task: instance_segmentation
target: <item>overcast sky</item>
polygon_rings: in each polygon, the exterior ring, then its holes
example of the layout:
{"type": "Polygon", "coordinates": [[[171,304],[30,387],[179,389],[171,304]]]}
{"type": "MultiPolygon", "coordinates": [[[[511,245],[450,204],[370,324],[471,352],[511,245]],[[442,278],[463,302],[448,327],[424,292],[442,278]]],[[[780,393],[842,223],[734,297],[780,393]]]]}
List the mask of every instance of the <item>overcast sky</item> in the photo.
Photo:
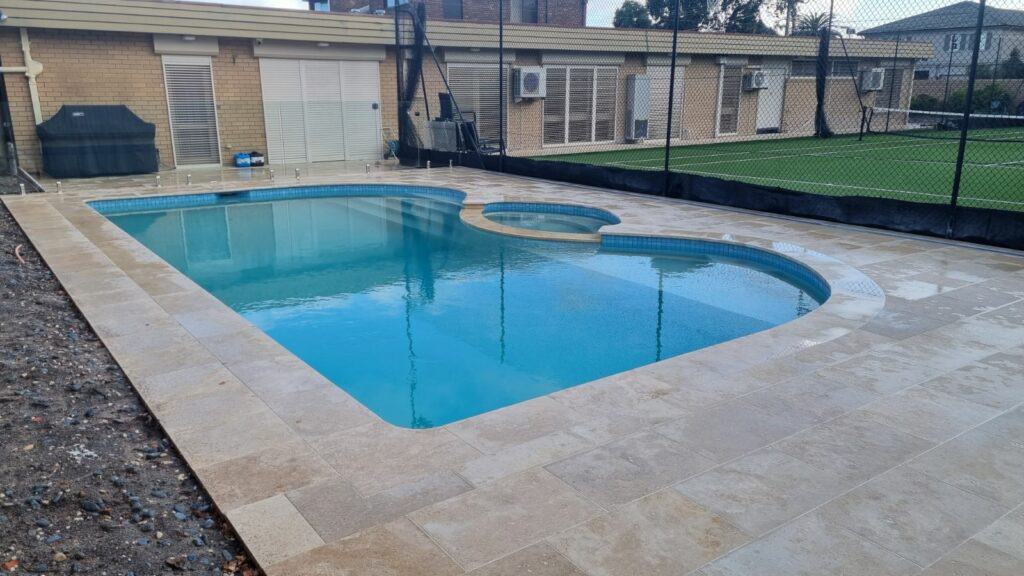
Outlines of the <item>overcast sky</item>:
{"type": "MultiPolygon", "coordinates": [[[[834,0],[838,25],[856,28],[860,30],[905,17],[955,3],[958,0],[834,0]]],[[[621,4],[623,0],[588,0],[588,24],[596,26],[610,26],[615,11],[621,4]]],[[[286,8],[307,9],[307,3],[303,0],[192,0],[218,3],[286,8]]],[[[806,0],[800,7],[800,13],[827,12],[831,0],[806,0]]],[[[1007,8],[1023,8],[1024,4],[1019,0],[990,0],[988,5],[1007,8]]],[[[773,0],[766,0],[766,5],[773,4],[773,0]]]]}

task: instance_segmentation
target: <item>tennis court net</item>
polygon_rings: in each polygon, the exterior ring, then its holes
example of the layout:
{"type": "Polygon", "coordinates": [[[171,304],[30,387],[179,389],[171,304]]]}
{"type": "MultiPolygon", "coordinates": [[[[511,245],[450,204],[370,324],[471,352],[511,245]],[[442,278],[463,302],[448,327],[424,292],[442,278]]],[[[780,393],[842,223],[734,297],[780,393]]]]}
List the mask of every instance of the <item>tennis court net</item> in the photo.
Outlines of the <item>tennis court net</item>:
{"type": "MultiPolygon", "coordinates": [[[[963,112],[931,111],[895,108],[873,107],[867,109],[862,133],[893,135],[928,139],[959,140],[965,118],[963,112]]],[[[1024,116],[1020,115],[972,113],[970,117],[967,134],[968,141],[987,142],[1024,143],[1024,116]]]]}

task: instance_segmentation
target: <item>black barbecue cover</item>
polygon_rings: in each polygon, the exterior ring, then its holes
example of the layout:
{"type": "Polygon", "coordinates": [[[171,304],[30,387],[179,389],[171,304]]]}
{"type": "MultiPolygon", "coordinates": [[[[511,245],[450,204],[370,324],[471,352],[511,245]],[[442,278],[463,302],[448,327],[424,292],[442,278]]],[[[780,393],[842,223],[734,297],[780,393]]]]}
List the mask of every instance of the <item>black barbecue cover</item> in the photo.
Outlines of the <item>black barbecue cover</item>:
{"type": "Polygon", "coordinates": [[[155,125],[145,122],[124,105],[64,105],[52,118],[36,127],[42,147],[44,171],[54,178],[64,178],[153,173],[159,170],[159,156],[155,144],[155,125]]]}

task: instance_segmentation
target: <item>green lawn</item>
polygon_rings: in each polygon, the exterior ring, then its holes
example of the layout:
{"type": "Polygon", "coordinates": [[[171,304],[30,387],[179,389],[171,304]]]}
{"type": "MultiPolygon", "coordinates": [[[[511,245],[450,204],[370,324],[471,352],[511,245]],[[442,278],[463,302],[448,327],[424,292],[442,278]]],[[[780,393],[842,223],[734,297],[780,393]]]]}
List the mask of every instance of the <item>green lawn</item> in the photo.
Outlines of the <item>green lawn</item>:
{"type": "MultiPolygon", "coordinates": [[[[800,191],[834,195],[852,195],[894,198],[922,202],[949,203],[958,145],[955,133],[946,132],[947,139],[929,139],[892,134],[869,134],[861,141],[855,136],[842,136],[829,139],[772,137],[754,141],[672,147],[669,166],[676,171],[742,181],[800,191]]],[[[974,130],[968,143],[960,197],[961,205],[1024,211],[1024,135],[1020,128],[974,130]]],[[[627,149],[620,150],[535,157],[539,160],[554,160],[615,166],[625,168],[661,170],[664,160],[664,148],[627,149]]]]}

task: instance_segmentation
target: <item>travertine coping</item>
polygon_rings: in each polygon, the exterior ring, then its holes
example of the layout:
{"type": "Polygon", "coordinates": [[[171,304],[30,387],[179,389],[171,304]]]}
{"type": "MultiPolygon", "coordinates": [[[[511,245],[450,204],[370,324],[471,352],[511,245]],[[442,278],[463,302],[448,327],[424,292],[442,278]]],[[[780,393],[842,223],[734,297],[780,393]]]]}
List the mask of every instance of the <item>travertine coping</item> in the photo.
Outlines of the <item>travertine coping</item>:
{"type": "MultiPolygon", "coordinates": [[[[960,336],[922,332],[904,338],[931,337],[910,351],[900,349],[899,326],[865,330],[886,308],[886,293],[866,274],[825,252],[831,249],[864,266],[908,256],[938,255],[953,248],[847,228],[828,227],[606,191],[459,169],[311,178],[302,184],[365,182],[444,186],[465,191],[467,206],[496,201],[565,201],[609,210],[623,220],[602,233],[682,237],[737,243],[772,251],[810,267],[829,283],[832,297],[816,311],[788,324],[434,429],[412,430],[392,427],[84,203],[99,198],[154,195],[154,188],[128,188],[4,198],[5,202],[256,559],[270,575],[373,573],[384,568],[398,574],[459,574],[525,554],[573,564],[582,573],[620,573],[608,566],[629,566],[628,553],[609,558],[591,547],[626,528],[669,540],[671,573],[686,574],[793,521],[796,512],[751,527],[674,485],[698,474],[708,473],[785,438],[811,434],[835,421],[837,414],[806,409],[782,388],[811,371],[872,355],[879,346],[897,365],[909,356],[916,374],[957,368],[952,359],[968,363],[1024,343],[1024,332],[983,318],[960,336]],[[718,409],[726,423],[725,440],[702,445],[707,426],[690,429],[688,423],[718,409]],[[641,467],[602,471],[618,454],[641,467]],[[669,523],[651,523],[644,510],[648,499],[669,523]],[[716,531],[716,546],[698,536],[704,530],[716,531]],[[696,539],[675,532],[686,523],[696,539]]],[[[858,460],[833,479],[836,498],[849,490],[842,474],[873,477],[934,446],[934,442],[903,441],[878,471],[858,460]]],[[[1024,260],[1012,255],[966,252],[977,267],[1000,279],[1024,271],[1024,260]]],[[[865,403],[919,383],[902,372],[859,393],[865,403]]],[[[255,188],[249,182],[160,189],[159,195],[255,188]]],[[[933,258],[915,274],[942,269],[933,258]]],[[[797,486],[810,471],[795,476],[797,486]]]]}

